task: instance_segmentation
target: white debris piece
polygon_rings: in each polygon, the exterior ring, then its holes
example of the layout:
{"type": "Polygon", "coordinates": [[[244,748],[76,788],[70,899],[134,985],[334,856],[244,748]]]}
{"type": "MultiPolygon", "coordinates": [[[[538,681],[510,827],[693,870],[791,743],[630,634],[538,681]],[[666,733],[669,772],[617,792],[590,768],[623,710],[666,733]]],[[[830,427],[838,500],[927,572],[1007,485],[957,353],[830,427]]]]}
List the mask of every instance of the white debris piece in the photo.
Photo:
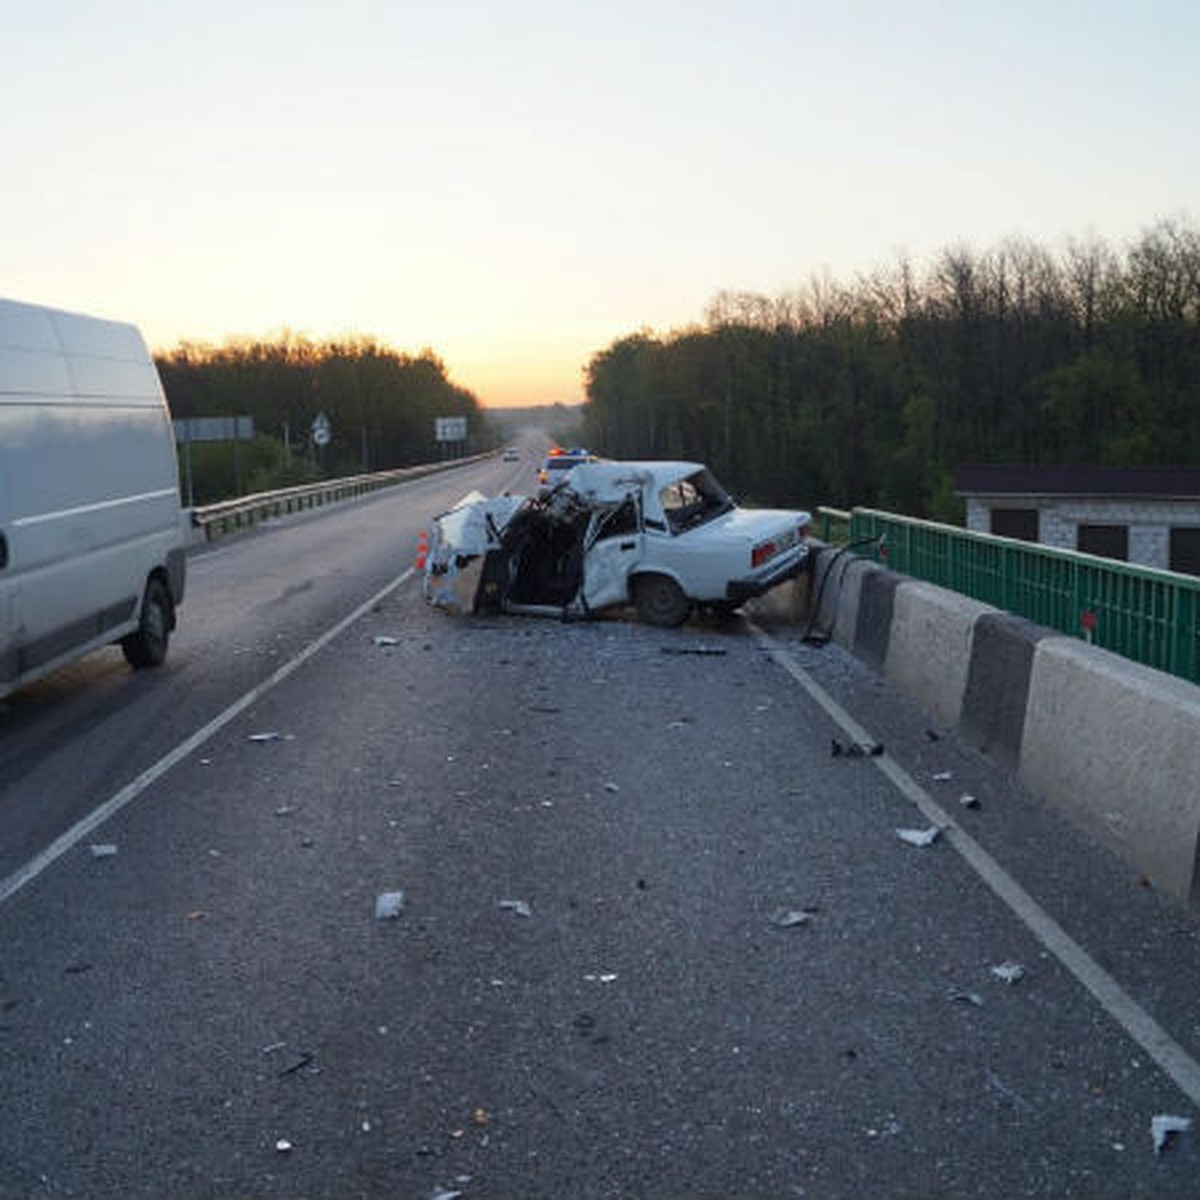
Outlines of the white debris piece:
{"type": "Polygon", "coordinates": [[[811,919],[811,914],[807,911],[782,907],[773,911],[769,919],[772,925],[779,928],[790,928],[808,923],[811,919]]]}
{"type": "Polygon", "coordinates": [[[280,1153],[288,1153],[293,1149],[293,1145],[288,1139],[278,1139],[275,1144],[276,1151],[280,1153]]]}
{"type": "Polygon", "coordinates": [[[937,782],[945,782],[951,780],[953,777],[953,773],[949,771],[944,771],[933,774],[932,779],[937,782]]]}
{"type": "Polygon", "coordinates": [[[524,900],[516,899],[503,899],[498,902],[501,909],[512,911],[518,915],[524,917],[531,917],[532,911],[530,904],[524,900]]]}
{"type": "Polygon", "coordinates": [[[1186,1132],[1192,1129],[1192,1119],[1166,1114],[1152,1116],[1151,1123],[1151,1134],[1154,1144],[1155,1154],[1160,1153],[1172,1134],[1186,1132]]]}
{"type": "Polygon", "coordinates": [[[962,807],[970,809],[980,809],[980,802],[977,797],[969,793],[964,793],[959,798],[959,803],[962,807]]]}
{"type": "Polygon", "coordinates": [[[404,891],[384,892],[376,896],[375,915],[376,919],[394,919],[399,917],[404,909],[404,891]]]}
{"type": "Polygon", "coordinates": [[[393,647],[401,644],[401,638],[389,635],[376,635],[373,639],[374,645],[378,647],[393,647]]]}
{"type": "Polygon", "coordinates": [[[460,1200],[463,1194],[460,1190],[446,1189],[437,1186],[430,1194],[430,1200],[460,1200]]]}
{"type": "Polygon", "coordinates": [[[116,856],[118,852],[118,847],[114,844],[91,844],[90,849],[92,857],[98,859],[116,856]]]}
{"type": "Polygon", "coordinates": [[[609,781],[604,784],[604,791],[611,793],[616,793],[620,791],[620,787],[616,782],[609,781]]]}
{"type": "Polygon", "coordinates": [[[282,734],[277,731],[269,731],[249,735],[248,741],[259,743],[264,743],[277,741],[282,739],[282,734]]]}
{"type": "Polygon", "coordinates": [[[1017,963],[1009,961],[990,968],[992,975],[1006,984],[1014,984],[1020,981],[1026,974],[1024,967],[1017,963]]]}
{"type": "Polygon", "coordinates": [[[932,826],[925,830],[905,829],[897,829],[896,834],[898,838],[907,844],[919,847],[928,847],[936,841],[941,831],[938,826],[932,826]]]}
{"type": "Polygon", "coordinates": [[[590,982],[597,982],[607,984],[615,982],[618,977],[616,973],[608,973],[592,974],[590,973],[583,976],[584,980],[590,982]]]}

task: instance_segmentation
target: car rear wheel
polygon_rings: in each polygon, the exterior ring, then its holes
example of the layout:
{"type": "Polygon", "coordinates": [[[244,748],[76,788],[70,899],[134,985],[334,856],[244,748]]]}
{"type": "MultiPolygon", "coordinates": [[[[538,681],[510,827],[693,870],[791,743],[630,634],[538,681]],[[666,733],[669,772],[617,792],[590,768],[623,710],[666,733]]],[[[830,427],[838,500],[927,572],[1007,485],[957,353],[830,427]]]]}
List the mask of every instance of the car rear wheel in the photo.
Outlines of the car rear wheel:
{"type": "Polygon", "coordinates": [[[122,650],[129,665],[136,669],[159,666],[165,661],[172,622],[172,606],[168,591],[160,579],[152,578],[147,584],[142,604],[139,628],[121,640],[122,650]]]}
{"type": "Polygon", "coordinates": [[[635,603],[639,619],[649,624],[662,627],[674,627],[682,624],[689,615],[691,604],[675,581],[663,575],[645,575],[636,580],[635,603]]]}

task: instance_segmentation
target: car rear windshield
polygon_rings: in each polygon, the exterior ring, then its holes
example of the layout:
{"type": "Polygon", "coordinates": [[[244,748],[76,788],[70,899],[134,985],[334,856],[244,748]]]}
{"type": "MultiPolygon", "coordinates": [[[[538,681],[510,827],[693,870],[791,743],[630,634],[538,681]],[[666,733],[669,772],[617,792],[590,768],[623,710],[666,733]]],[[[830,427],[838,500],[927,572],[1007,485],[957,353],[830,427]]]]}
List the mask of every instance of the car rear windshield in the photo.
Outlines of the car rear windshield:
{"type": "Polygon", "coordinates": [[[673,483],[660,490],[660,502],[672,533],[680,533],[708,522],[731,510],[734,506],[733,501],[715,478],[706,468],[673,483]]]}

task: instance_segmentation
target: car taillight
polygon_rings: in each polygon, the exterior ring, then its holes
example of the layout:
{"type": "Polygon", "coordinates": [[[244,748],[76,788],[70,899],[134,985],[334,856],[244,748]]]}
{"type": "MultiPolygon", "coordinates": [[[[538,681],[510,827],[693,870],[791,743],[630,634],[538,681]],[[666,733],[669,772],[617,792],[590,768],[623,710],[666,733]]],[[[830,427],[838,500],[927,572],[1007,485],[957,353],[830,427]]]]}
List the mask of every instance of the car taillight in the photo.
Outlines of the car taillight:
{"type": "Polygon", "coordinates": [[[752,548],[751,557],[751,562],[752,568],[757,568],[774,556],[776,549],[774,541],[768,540],[757,545],[752,548]]]}

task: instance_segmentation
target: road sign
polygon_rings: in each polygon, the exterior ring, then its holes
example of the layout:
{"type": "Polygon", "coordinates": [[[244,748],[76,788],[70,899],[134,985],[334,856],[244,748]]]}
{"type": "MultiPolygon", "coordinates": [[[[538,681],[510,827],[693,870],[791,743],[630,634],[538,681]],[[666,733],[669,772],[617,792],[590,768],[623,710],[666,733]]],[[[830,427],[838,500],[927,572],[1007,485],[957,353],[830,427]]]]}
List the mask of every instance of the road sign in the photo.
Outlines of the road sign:
{"type": "Polygon", "coordinates": [[[324,412],[319,412],[312,424],[312,439],[314,444],[320,447],[328,445],[331,439],[331,425],[329,419],[324,412]]]}
{"type": "Polygon", "coordinates": [[[440,442],[451,441],[464,441],[467,437],[467,419],[464,415],[457,417],[435,417],[435,439],[440,442]]]}

